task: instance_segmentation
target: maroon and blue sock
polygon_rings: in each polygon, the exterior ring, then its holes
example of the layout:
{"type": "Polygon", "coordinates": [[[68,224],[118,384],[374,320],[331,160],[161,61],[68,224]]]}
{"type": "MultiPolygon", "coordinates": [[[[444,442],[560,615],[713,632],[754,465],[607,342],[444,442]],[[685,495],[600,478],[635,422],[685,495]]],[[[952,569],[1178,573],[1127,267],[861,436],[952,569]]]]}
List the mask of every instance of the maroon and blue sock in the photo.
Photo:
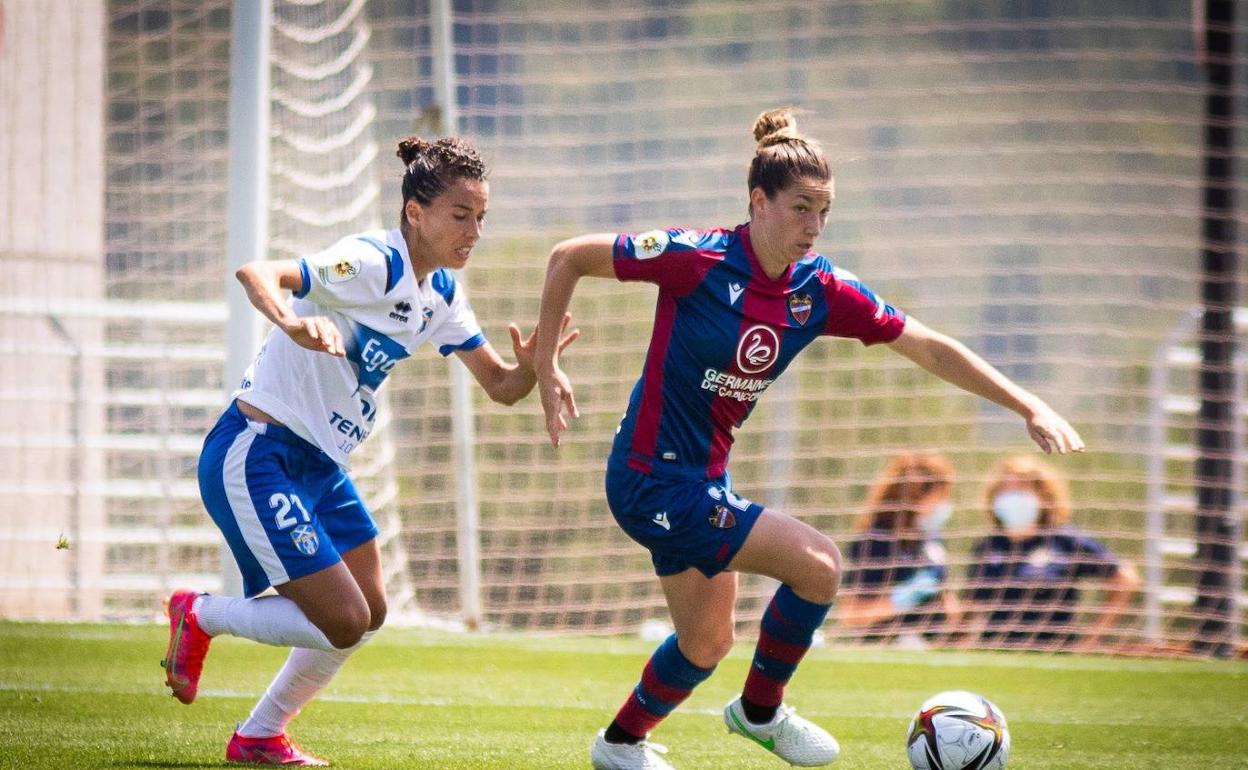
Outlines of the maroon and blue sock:
{"type": "Polygon", "coordinates": [[[711,675],[715,668],[701,668],[690,662],[679,649],[676,635],[672,634],[655,651],[643,670],[642,678],[616,715],[605,736],[606,740],[617,743],[635,743],[643,738],[689,696],[695,687],[711,675]]]}
{"type": "Polygon", "coordinates": [[[815,631],[823,624],[831,605],[819,604],[805,600],[796,595],[788,585],[781,585],[769,605],[763,617],[755,655],[743,689],[742,705],[748,719],[757,725],[771,721],[783,699],[784,688],[811,645],[815,631]]]}

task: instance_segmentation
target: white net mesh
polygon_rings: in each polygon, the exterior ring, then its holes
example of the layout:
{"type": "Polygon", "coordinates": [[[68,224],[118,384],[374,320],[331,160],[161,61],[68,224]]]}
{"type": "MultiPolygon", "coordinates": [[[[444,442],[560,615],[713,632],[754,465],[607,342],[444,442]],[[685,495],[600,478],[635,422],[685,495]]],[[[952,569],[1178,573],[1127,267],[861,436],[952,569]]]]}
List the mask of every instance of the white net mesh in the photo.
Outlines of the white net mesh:
{"type": "MultiPolygon", "coordinates": [[[[84,617],[151,616],[170,587],[187,584],[215,590],[220,586],[220,538],[201,506],[194,471],[202,438],[224,405],[225,311],[230,19],[228,3],[134,1],[107,3],[106,106],[105,184],[103,303],[66,309],[69,319],[87,315],[101,325],[83,360],[102,368],[101,425],[84,430],[73,422],[48,438],[67,445],[66,462],[100,464],[97,481],[70,467],[60,475],[70,491],[59,504],[73,511],[83,498],[103,510],[85,525],[68,527],[71,556],[59,559],[95,561],[55,586],[69,598],[88,590],[94,601],[79,601],[72,613],[84,617]]],[[[369,31],[358,3],[276,3],[273,61],[271,244],[274,258],[322,249],[333,235],[377,225],[372,104],[368,97],[369,68],[362,57],[369,31]]],[[[360,486],[374,508],[387,549],[398,545],[392,441],[384,429],[357,462],[360,486]]],[[[28,571],[12,579],[16,591],[26,593],[49,582],[28,571]]],[[[402,569],[390,574],[390,590],[401,604],[410,596],[402,569]]],[[[21,542],[56,543],[44,526],[21,542]]],[[[45,602],[52,616],[62,613],[60,601],[45,602]]],[[[29,495],[36,484],[27,480],[20,490],[29,495]]],[[[20,614],[44,614],[44,609],[21,609],[20,614]]]]}
{"type": "MultiPolygon", "coordinates": [[[[1075,525],[1136,566],[1145,578],[1120,620],[1127,641],[1184,642],[1199,628],[1193,462],[1199,365],[1189,359],[1196,327],[1180,329],[1200,299],[1203,84],[1188,5],[1169,3],[982,4],[601,2],[571,5],[455,2],[453,35],[459,131],[477,141],[491,167],[492,201],[486,235],[465,275],[473,305],[495,344],[505,350],[507,321],[532,325],[548,248],[560,238],[587,231],[637,231],[665,225],[722,226],[744,220],[751,120],[766,107],[797,104],[802,128],[837,157],[837,204],[819,248],[913,316],[964,341],[1073,420],[1092,451],[1055,463],[1071,484],[1075,525]]],[[[558,455],[547,448],[533,399],[509,410],[476,395],[484,613],[492,625],[519,629],[620,631],[666,614],[647,555],[619,531],[602,501],[602,464],[649,338],[653,289],[585,280],[571,308],[584,335],[567,357],[583,414],[558,455]]],[[[117,298],[219,303],[223,284],[229,4],[115,0],[108,3],[107,294],[117,298]]],[[[434,127],[430,4],[414,0],[287,0],[275,4],[271,237],[275,258],[321,248],[347,232],[393,222],[399,208],[396,139],[434,127]]],[[[1018,419],[930,378],[890,352],[830,341],[812,346],[769,394],[740,435],[731,467],[739,493],[805,519],[846,544],[871,481],[892,453],[920,449],[946,453],[957,469],[956,512],[947,529],[949,591],[964,592],[972,544],[988,531],[980,494],[996,458],[1027,447],[1018,419]]],[[[192,493],[193,446],[220,406],[220,317],[113,322],[106,336],[180,354],[108,363],[111,387],[132,391],[109,418],[167,442],[159,452],[125,454],[123,479],[164,485],[159,494],[115,503],[161,542],[118,542],[113,563],[136,575],[211,572],[216,555],[208,543],[172,544],[207,523],[192,493]]],[[[392,454],[398,486],[391,508],[402,522],[402,549],[389,554],[398,606],[454,616],[459,611],[452,434],[446,366],[426,352],[397,372],[390,386],[393,446],[371,441],[379,469],[392,454]],[[414,597],[401,585],[405,560],[414,597]]],[[[773,586],[748,578],[740,617],[747,632],[773,586]]],[[[1074,624],[1094,623],[1107,596],[1094,579],[1084,589],[1074,624]]],[[[829,636],[861,640],[865,632],[830,622],[829,636]]],[[[1242,522],[1243,421],[1240,417],[1238,510],[1242,522]]],[[[1242,150],[1233,188],[1244,200],[1242,150]]],[[[1239,84],[1246,82],[1243,51],[1233,61],[1239,84]]],[[[384,470],[371,494],[389,500],[384,470]]],[[[1245,99],[1233,123],[1244,134],[1245,99]]],[[[1232,577],[1244,591],[1241,559],[1232,577]]]]}
{"type": "MultiPolygon", "coordinates": [[[[361,0],[281,0],[273,8],[270,173],[270,240],[272,257],[289,259],[321,250],[346,234],[379,227],[378,143],[374,140],[376,111],[370,92],[373,70],[366,57],[371,32],[361,0]]],[[[381,530],[380,543],[386,556],[387,586],[394,606],[402,610],[411,600],[400,540],[394,465],[396,452],[385,390],[379,396],[380,417],[369,441],[352,457],[353,475],[381,530]]]]}
{"type": "Polygon", "coordinates": [[[104,329],[105,433],[97,449],[105,470],[101,498],[106,513],[98,536],[105,544],[104,573],[96,578],[105,591],[97,616],[151,615],[159,609],[158,597],[173,585],[219,585],[218,533],[202,513],[194,469],[202,437],[222,407],[225,311],[222,304],[226,197],[223,185],[228,163],[228,129],[220,117],[228,114],[229,15],[220,8],[192,3],[119,2],[107,4],[106,155],[105,297],[113,303],[104,329]]]}
{"type": "MultiPolygon", "coordinates": [[[[1198,301],[1202,88],[1187,8],[1121,4],[1031,9],[860,3],[827,5],[775,2],[741,7],[711,4],[610,3],[584,9],[457,4],[455,32],[460,130],[478,139],[493,164],[491,217],[483,250],[467,273],[475,304],[496,341],[506,320],[534,317],[546,249],[560,237],[592,230],[641,230],[663,225],[729,225],[744,219],[750,123],[760,110],[789,102],[806,109],[802,126],[838,156],[838,202],[821,248],[913,315],[962,339],[1074,419],[1095,451],[1058,463],[1074,488],[1076,525],[1105,541],[1114,553],[1144,568],[1150,456],[1168,449],[1149,445],[1149,369],[1159,345],[1198,301]]],[[[559,456],[547,449],[535,419],[482,402],[479,423],[486,612],[492,622],[516,628],[622,630],[665,612],[645,554],[617,530],[601,497],[602,460],[648,340],[652,290],[586,281],[572,307],[585,336],[569,357],[583,415],[559,456]]],[[[951,588],[964,586],[970,545],[987,531],[979,493],[997,456],[1027,446],[1016,417],[943,385],[888,353],[832,343],[814,347],[761,404],[734,450],[733,472],[740,492],[806,519],[846,543],[869,484],[887,456],[905,449],[945,451],[958,468],[957,511],[948,531],[951,588]]],[[[405,519],[413,525],[411,560],[422,605],[455,612],[454,545],[445,468],[449,421],[441,371],[411,367],[396,388],[397,413],[420,464],[406,467],[405,519]]],[[[369,7],[386,36],[377,49],[380,125],[405,125],[431,97],[424,4],[377,3],[369,7]]],[[[1166,638],[1181,638],[1192,629],[1191,597],[1165,588],[1192,584],[1191,564],[1170,553],[1151,592],[1168,598],[1157,611],[1166,638]]],[[[1188,538],[1194,517],[1190,457],[1164,468],[1172,506],[1167,534],[1188,538]]],[[[745,581],[744,627],[773,587],[765,581],[745,581]]],[[[1145,602],[1137,595],[1122,622],[1137,639],[1145,623],[1145,602]]],[[[1080,605],[1093,621],[1101,598],[1093,580],[1080,605]]],[[[860,639],[862,631],[829,626],[829,634],[860,639]]],[[[1191,437],[1169,433],[1167,442],[1191,448],[1191,437]]]]}

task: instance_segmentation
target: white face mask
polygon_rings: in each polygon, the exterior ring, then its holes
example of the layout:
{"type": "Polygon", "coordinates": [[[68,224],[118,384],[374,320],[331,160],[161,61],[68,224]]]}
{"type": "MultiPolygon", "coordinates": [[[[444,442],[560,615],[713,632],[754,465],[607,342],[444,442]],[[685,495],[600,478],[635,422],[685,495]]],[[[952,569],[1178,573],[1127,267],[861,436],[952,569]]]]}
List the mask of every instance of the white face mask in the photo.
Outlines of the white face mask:
{"type": "Polygon", "coordinates": [[[919,524],[921,528],[926,534],[931,535],[937,534],[947,522],[951,516],[953,511],[953,504],[949,499],[935,505],[920,519],[919,524]]]}
{"type": "Polygon", "coordinates": [[[1040,511],[1040,502],[1037,496],[1032,493],[1024,491],[1006,491],[997,495],[993,502],[993,514],[1006,530],[1024,530],[1035,524],[1038,519],[1040,511]]]}

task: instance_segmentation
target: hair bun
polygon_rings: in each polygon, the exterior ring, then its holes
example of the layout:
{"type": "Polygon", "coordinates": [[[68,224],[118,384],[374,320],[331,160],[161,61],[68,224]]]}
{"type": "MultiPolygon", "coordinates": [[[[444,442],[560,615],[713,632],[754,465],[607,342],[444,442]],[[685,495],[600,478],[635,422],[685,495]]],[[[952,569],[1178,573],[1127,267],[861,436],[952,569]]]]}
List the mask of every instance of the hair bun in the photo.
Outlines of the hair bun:
{"type": "Polygon", "coordinates": [[[785,107],[762,112],[756,120],[753,129],[753,135],[760,147],[766,147],[786,140],[800,138],[794,113],[793,108],[785,107]]]}
{"type": "Polygon", "coordinates": [[[417,136],[411,136],[402,140],[398,144],[398,149],[396,154],[403,162],[405,166],[409,165],[418,157],[429,150],[431,146],[429,142],[417,136]]]}

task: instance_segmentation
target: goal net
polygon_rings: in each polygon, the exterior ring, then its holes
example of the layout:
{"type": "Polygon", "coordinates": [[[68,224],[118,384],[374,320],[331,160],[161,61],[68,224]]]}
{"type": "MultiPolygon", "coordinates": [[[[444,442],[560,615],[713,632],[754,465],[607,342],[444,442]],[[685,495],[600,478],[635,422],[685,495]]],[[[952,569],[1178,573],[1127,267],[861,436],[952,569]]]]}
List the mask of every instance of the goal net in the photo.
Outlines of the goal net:
{"type": "MultiPolygon", "coordinates": [[[[66,101],[104,70],[103,93],[78,108],[83,133],[105,139],[88,157],[100,158],[100,178],[85,177],[83,196],[100,195],[105,210],[82,229],[104,240],[81,248],[96,254],[62,256],[63,262],[94,260],[95,283],[73,293],[87,301],[70,303],[29,294],[40,273],[21,264],[19,231],[6,253],[6,341],[20,366],[5,369],[4,407],[24,408],[22,364],[37,350],[22,339],[47,337],[58,386],[39,396],[54,406],[45,431],[34,430],[39,418],[5,430],[3,448],[12,453],[3,518],[0,614],[22,617],[152,618],[171,587],[228,588],[220,537],[200,504],[195,468],[203,437],[225,405],[225,307],[229,97],[230,3],[119,1],[73,10],[69,4],[21,5],[8,14],[7,40],[37,30],[31,52],[6,46],[15,93],[51,120],[61,106],[57,88],[41,103],[27,88],[61,76],[66,101]],[[98,40],[97,59],[72,72],[56,62],[56,40],[98,40]]],[[[270,257],[287,258],[318,250],[341,234],[379,226],[371,71],[364,54],[370,34],[362,3],[304,2],[276,1],[271,36],[270,257]]],[[[390,552],[387,586],[399,606],[412,603],[398,537],[393,439],[384,424],[355,462],[357,481],[381,527],[383,549],[390,552]]],[[[47,187],[75,193],[75,134],[66,134],[40,151],[67,158],[47,187]]],[[[74,198],[43,200],[44,227],[54,231],[75,215],[74,198]]],[[[30,163],[14,152],[5,168],[15,183],[30,163]]]]}
{"type": "MultiPolygon", "coordinates": [[[[1147,651],[1183,649],[1194,639],[1239,639],[1244,629],[1244,320],[1240,319],[1231,499],[1223,530],[1205,533],[1198,508],[1199,330],[1204,78],[1190,6],[1179,3],[813,3],[773,0],[745,4],[675,2],[515,3],[453,2],[454,131],[475,139],[490,166],[491,202],[486,232],[463,278],[489,339],[509,358],[508,321],[532,328],[550,246],[583,231],[638,232],[664,226],[731,226],[745,220],[752,120],[767,107],[797,105],[801,131],[820,140],[836,163],[837,201],[818,248],[911,316],[960,339],[1072,420],[1089,444],[1088,454],[1050,460],[1070,489],[1073,528],[1103,544],[1127,573],[1139,574],[1104,646],[1147,651]]],[[[103,298],[110,300],[98,347],[102,428],[80,423],[82,435],[98,434],[99,483],[88,487],[64,454],[53,508],[99,501],[105,614],[142,615],[170,582],[217,573],[217,542],[193,489],[197,442],[221,407],[228,100],[229,2],[114,0],[106,3],[103,298]]],[[[390,378],[389,430],[370,443],[363,481],[385,530],[394,608],[456,619],[466,570],[479,573],[487,628],[627,633],[667,615],[647,554],[616,527],[602,495],[604,458],[650,339],[654,288],[585,279],[571,307],[582,336],[565,357],[582,413],[559,452],[549,449],[535,398],[504,408],[474,391],[480,563],[460,563],[454,426],[447,366],[425,350],[390,378]]],[[[845,547],[861,535],[854,523],[887,459],[902,451],[942,452],[955,468],[954,513],[944,531],[946,592],[969,599],[975,544],[995,532],[984,495],[1000,457],[1034,450],[1014,414],[953,389],[887,350],[827,339],[811,346],[772,388],[738,436],[731,466],[736,492],[813,524],[845,547]]],[[[433,9],[427,0],[274,0],[270,255],[294,256],[366,227],[395,225],[400,205],[396,140],[437,127],[433,9]]],[[[1110,569],[1083,580],[1061,633],[1088,631],[1116,604],[1110,569]]],[[[915,639],[902,617],[863,628],[840,622],[837,610],[823,631],[834,641],[915,639]]],[[[775,583],[743,577],[740,626],[749,635],[775,583]]],[[[934,634],[918,630],[921,643],[976,642],[969,617],[934,634]]],[[[12,564],[33,537],[10,515],[0,549],[12,564]]],[[[6,485],[26,496],[44,480],[9,473],[6,485]]],[[[12,432],[2,448],[34,458],[37,446],[12,432]]],[[[1019,628],[1018,644],[1053,646],[1033,625],[1019,628]]],[[[76,396],[64,386],[47,394],[66,415],[76,396]]],[[[68,415],[54,432],[65,447],[75,446],[68,415]]],[[[29,564],[6,581],[32,584],[40,570],[29,564]]],[[[1242,149],[1230,185],[1245,199],[1242,149]]],[[[1247,61],[1242,49],[1231,62],[1242,92],[1247,61]]],[[[1245,134],[1245,98],[1230,123],[1245,134]]],[[[11,179],[21,167],[12,154],[0,156],[11,179]]],[[[6,384],[5,408],[19,404],[15,383],[6,384]]],[[[1247,225],[1240,214],[1236,246],[1242,254],[1247,225]]],[[[67,345],[57,359],[66,372],[74,360],[67,345]]],[[[1063,560],[1046,550],[1034,559],[1050,566],[1063,560]]]]}
{"type": "MultiPolygon", "coordinates": [[[[801,125],[837,158],[837,204],[819,247],[898,306],[968,344],[1073,420],[1092,449],[1052,463],[1072,487],[1073,523],[1142,576],[1109,643],[1160,649],[1199,633],[1194,407],[1197,391],[1194,328],[1180,329],[1199,300],[1203,84],[1188,7],[1103,2],[1094,6],[835,3],[654,4],[637,2],[569,9],[544,5],[456,4],[454,33],[459,131],[478,139],[492,165],[492,203],[486,238],[466,277],[474,303],[496,343],[509,319],[529,324],[535,316],[547,249],[560,238],[591,231],[640,231],[669,225],[728,226],[744,220],[751,122],[762,109],[790,103],[802,107],[801,125]]],[[[616,631],[667,616],[646,553],[618,530],[602,498],[603,459],[646,350],[654,289],[582,280],[572,309],[584,336],[567,355],[582,414],[558,454],[549,449],[535,413],[480,402],[477,429],[485,609],[490,624],[513,629],[616,631]]],[[[830,341],[812,346],[764,399],[738,439],[731,466],[739,493],[806,520],[847,545],[872,482],[893,453],[920,450],[943,452],[956,467],[955,512],[945,532],[950,591],[967,595],[972,545],[992,532],[982,495],[997,460],[1008,453],[1034,452],[1017,417],[940,382],[887,351],[830,341]]],[[[394,392],[404,458],[402,503],[414,581],[420,605],[453,613],[458,609],[444,373],[434,365],[406,370],[394,392]]],[[[424,5],[374,4],[380,135],[398,135],[431,97],[424,5]]],[[[1070,627],[1096,624],[1110,600],[1103,581],[1087,580],[1070,627]]],[[[775,584],[744,578],[741,627],[748,634],[775,584]]],[[[896,638],[899,628],[876,634],[833,622],[824,631],[835,639],[896,638]]],[[[1021,644],[1048,644],[1023,628],[1021,644]]],[[[1238,561],[1230,577],[1244,591],[1238,561]]]]}

